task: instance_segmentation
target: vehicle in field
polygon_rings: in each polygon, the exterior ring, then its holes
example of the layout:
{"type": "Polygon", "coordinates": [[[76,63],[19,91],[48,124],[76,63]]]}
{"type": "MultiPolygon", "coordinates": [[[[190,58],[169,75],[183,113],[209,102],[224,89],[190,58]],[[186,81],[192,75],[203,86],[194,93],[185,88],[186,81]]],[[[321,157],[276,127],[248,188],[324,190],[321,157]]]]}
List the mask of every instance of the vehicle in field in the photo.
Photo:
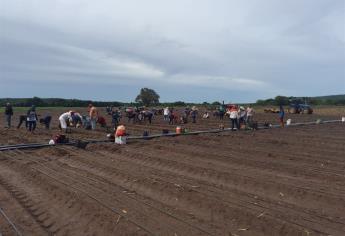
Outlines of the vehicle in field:
{"type": "Polygon", "coordinates": [[[296,104],[290,104],[288,111],[291,114],[312,114],[313,112],[313,110],[311,106],[306,104],[298,104],[294,103],[296,104]]]}

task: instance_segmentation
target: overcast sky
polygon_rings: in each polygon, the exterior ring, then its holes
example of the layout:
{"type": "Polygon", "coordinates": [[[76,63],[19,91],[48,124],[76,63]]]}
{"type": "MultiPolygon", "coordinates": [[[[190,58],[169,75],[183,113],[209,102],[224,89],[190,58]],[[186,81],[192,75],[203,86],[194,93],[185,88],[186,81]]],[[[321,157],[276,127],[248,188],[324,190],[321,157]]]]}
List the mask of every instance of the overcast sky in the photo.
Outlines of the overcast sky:
{"type": "Polygon", "coordinates": [[[161,95],[161,101],[184,101],[197,102],[223,100],[227,102],[249,102],[278,95],[309,96],[345,93],[345,0],[165,0],[0,0],[0,97],[58,97],[103,100],[133,101],[140,88],[145,87],[153,88],[161,95]]]}

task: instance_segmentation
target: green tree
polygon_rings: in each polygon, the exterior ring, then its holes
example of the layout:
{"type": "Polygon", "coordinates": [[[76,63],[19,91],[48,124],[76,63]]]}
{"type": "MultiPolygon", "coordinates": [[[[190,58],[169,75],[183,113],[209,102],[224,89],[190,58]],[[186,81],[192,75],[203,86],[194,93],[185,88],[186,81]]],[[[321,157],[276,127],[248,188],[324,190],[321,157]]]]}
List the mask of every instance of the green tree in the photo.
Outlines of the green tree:
{"type": "Polygon", "coordinates": [[[221,105],[222,104],[218,101],[216,101],[212,103],[212,105],[217,106],[221,105]]]}
{"type": "Polygon", "coordinates": [[[274,100],[275,100],[275,104],[278,105],[288,105],[289,103],[289,98],[284,96],[276,96],[274,100]]]}
{"type": "Polygon", "coordinates": [[[43,106],[44,104],[44,102],[41,98],[37,97],[33,97],[31,101],[32,105],[39,106],[43,106]]]}
{"type": "Polygon", "coordinates": [[[136,97],[135,102],[137,102],[142,104],[146,106],[154,105],[159,103],[159,100],[160,96],[152,89],[146,88],[142,88],[140,91],[139,95],[136,97]]]}
{"type": "Polygon", "coordinates": [[[170,105],[180,107],[182,106],[186,106],[185,102],[181,101],[177,101],[175,102],[174,102],[170,105]]]}

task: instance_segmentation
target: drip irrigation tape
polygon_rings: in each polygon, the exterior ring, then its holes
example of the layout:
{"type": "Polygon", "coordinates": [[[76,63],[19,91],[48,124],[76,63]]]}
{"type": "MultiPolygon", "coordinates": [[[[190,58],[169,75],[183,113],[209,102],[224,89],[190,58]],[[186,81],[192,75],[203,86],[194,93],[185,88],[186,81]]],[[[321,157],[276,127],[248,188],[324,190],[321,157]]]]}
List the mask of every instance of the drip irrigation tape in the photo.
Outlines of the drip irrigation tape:
{"type": "Polygon", "coordinates": [[[15,225],[8,217],[2,209],[3,208],[0,208],[0,212],[4,217],[8,223],[9,223],[16,233],[16,235],[21,236],[23,235],[21,233],[15,225]]]}
{"type": "MultiPolygon", "coordinates": [[[[19,149],[31,149],[36,148],[49,147],[65,145],[71,145],[84,148],[87,144],[113,142],[106,138],[105,140],[77,140],[66,143],[56,144],[52,144],[54,145],[44,143],[44,144],[40,143],[22,144],[10,145],[6,145],[0,146],[0,152],[5,151],[19,149]]],[[[183,133],[179,134],[174,132],[166,134],[157,134],[145,136],[127,136],[127,140],[146,140],[155,138],[166,137],[184,136],[189,135],[194,135],[210,133],[219,133],[233,130],[230,128],[226,128],[224,129],[215,129],[199,131],[195,131],[183,133]]],[[[342,120],[329,120],[327,121],[318,121],[299,123],[292,123],[285,126],[287,128],[296,126],[313,125],[329,123],[342,123],[342,120]]],[[[281,125],[272,125],[268,126],[258,126],[258,130],[264,129],[279,128],[281,125]]]]}

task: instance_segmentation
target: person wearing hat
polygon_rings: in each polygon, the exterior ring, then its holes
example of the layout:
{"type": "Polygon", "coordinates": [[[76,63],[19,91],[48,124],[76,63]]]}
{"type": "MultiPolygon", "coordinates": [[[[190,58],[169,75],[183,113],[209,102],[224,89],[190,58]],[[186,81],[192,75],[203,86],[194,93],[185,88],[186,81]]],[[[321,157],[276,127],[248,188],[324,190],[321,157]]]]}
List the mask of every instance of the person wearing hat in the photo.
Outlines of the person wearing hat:
{"type": "Polygon", "coordinates": [[[5,117],[7,125],[7,128],[10,128],[11,126],[11,118],[13,115],[13,109],[10,103],[7,103],[5,107],[5,117]]]}

